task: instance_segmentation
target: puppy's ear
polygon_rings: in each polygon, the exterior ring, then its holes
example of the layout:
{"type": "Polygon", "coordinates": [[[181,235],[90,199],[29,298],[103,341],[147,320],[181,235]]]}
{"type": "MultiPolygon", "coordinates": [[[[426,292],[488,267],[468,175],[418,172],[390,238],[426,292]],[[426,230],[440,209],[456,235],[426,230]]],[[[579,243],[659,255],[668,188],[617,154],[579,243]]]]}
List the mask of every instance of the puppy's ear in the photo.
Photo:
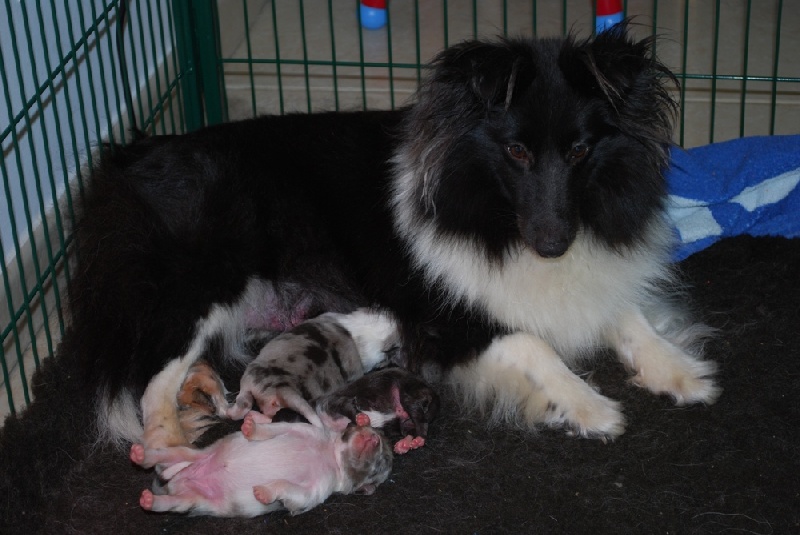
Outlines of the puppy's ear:
{"type": "Polygon", "coordinates": [[[531,53],[525,53],[526,49],[513,41],[504,40],[497,42],[468,41],[451,47],[439,54],[433,62],[434,68],[433,83],[454,85],[467,90],[482,103],[486,105],[508,105],[515,94],[519,94],[521,89],[532,82],[534,71],[531,53]]]}

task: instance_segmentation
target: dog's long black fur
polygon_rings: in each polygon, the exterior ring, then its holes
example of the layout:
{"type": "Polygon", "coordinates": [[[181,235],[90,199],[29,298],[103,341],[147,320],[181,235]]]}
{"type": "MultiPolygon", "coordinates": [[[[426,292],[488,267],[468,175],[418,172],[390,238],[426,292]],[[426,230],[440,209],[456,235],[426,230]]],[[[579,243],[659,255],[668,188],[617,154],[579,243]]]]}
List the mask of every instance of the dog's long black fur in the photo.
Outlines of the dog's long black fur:
{"type": "MultiPolygon", "coordinates": [[[[598,330],[566,339],[536,318],[520,323],[496,312],[488,302],[459,287],[462,278],[483,278],[455,273],[428,249],[453,247],[494,274],[522,262],[529,253],[543,270],[586,254],[587,270],[598,254],[600,267],[627,257],[652,259],[653,269],[637,271],[631,295],[644,302],[667,273],[668,244],[661,223],[665,193],[663,171],[667,162],[674,105],[667,92],[670,74],[651,54],[649,41],[634,41],[623,26],[592,39],[508,40],[463,43],[441,53],[411,106],[400,110],[263,117],[205,128],[184,135],[151,137],[111,151],[91,172],[75,229],[77,266],[71,288],[72,323],[68,335],[79,349],[87,381],[98,390],[102,412],[126,395],[134,401],[166,363],[186,353],[200,323],[217,305],[235,306],[253,280],[269,281],[278,297],[290,290],[312,297],[308,315],[325,310],[348,311],[360,305],[389,308],[399,319],[411,369],[433,361],[447,368],[472,362],[496,341],[517,331],[531,332],[561,352],[581,353],[604,344],[598,330]],[[433,246],[420,245],[430,234],[433,246]]],[[[278,313],[290,313],[293,300],[272,299],[278,313]]],[[[536,306],[562,308],[561,297],[548,296],[536,306]]],[[[614,436],[620,432],[616,422],[597,432],[614,436]]],[[[510,286],[507,296],[495,295],[512,303],[518,296],[510,286]]],[[[599,289],[592,302],[606,300],[599,289]]],[[[564,295],[587,290],[566,288],[564,295]]],[[[224,353],[214,364],[225,367],[224,353]]]]}

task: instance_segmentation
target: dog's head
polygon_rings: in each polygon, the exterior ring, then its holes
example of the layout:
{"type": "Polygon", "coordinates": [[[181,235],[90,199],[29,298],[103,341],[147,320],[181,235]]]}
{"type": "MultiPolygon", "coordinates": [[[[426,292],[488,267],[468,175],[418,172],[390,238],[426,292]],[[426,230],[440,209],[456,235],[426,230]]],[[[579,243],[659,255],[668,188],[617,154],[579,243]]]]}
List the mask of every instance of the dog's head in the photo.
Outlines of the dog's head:
{"type": "Polygon", "coordinates": [[[490,256],[500,257],[505,251],[521,242],[543,257],[559,257],[568,250],[579,231],[584,231],[615,251],[637,244],[652,218],[660,215],[666,191],[662,172],[667,162],[675,106],[665,86],[675,78],[653,57],[650,40],[635,41],[624,23],[596,37],[579,41],[574,38],[529,40],[509,39],[492,42],[466,42],[446,50],[435,59],[430,79],[421,88],[406,120],[407,136],[399,160],[411,166],[416,179],[413,185],[419,216],[435,220],[438,229],[481,242],[490,256]]]}

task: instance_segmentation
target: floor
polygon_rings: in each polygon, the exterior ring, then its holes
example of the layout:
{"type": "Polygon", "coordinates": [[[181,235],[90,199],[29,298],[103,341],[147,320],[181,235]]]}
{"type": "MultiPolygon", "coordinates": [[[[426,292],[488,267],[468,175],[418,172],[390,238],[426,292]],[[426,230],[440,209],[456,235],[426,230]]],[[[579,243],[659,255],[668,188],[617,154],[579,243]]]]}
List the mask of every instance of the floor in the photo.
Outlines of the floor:
{"type": "MultiPolygon", "coordinates": [[[[360,31],[356,12],[348,2],[298,2],[294,0],[254,1],[220,0],[224,56],[234,60],[224,68],[230,118],[248,117],[255,114],[338,109],[382,109],[399,106],[408,100],[425,70],[417,68],[445,46],[474,36],[492,37],[500,34],[554,36],[570,30],[580,36],[589,35],[593,22],[591,4],[585,0],[480,2],[392,0],[389,4],[390,27],[360,31]],[[247,6],[249,36],[247,40],[243,5],[247,6]],[[278,78],[274,61],[279,56],[283,63],[278,78]],[[355,64],[378,64],[361,69],[355,64]],[[473,3],[476,7],[477,18],[473,17],[473,3]],[[331,14],[327,5],[336,5],[331,14]]],[[[800,59],[792,52],[800,48],[800,4],[783,2],[778,26],[778,1],[759,2],[751,10],[748,31],[747,0],[728,0],[717,14],[713,2],[656,2],[645,0],[628,0],[627,14],[635,17],[637,36],[651,35],[654,24],[659,38],[657,49],[659,57],[674,71],[703,76],[715,73],[730,78],[713,83],[708,78],[692,78],[685,82],[684,108],[676,142],[688,147],[749,135],[786,134],[800,132],[800,83],[741,80],[743,76],[800,78],[800,59]],[[781,49],[776,62],[774,53],[777,41],[781,49]],[[713,31],[718,19],[718,32],[713,31]]]]}

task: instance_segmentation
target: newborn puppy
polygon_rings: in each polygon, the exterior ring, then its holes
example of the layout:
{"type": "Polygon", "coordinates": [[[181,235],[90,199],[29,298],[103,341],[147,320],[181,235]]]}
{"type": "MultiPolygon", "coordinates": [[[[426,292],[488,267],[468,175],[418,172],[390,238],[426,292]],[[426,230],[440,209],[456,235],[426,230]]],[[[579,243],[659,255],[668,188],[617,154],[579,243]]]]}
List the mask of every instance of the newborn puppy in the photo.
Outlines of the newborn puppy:
{"type": "Polygon", "coordinates": [[[248,365],[241,380],[240,391],[233,406],[226,412],[231,419],[240,419],[252,409],[255,400],[262,414],[271,418],[282,406],[295,409],[314,425],[321,425],[308,402],[362,375],[367,371],[385,365],[399,346],[399,336],[396,323],[389,314],[360,309],[350,314],[326,313],[307,321],[273,339],[264,346],[257,358],[248,365]]]}
{"type": "Polygon", "coordinates": [[[334,418],[343,416],[358,424],[366,423],[358,417],[362,413],[367,416],[372,427],[382,428],[394,423],[404,437],[394,445],[395,453],[405,453],[410,450],[424,445],[429,423],[433,421],[438,414],[440,403],[438,395],[425,381],[404,369],[395,367],[381,370],[368,374],[337,390],[316,400],[317,412],[334,418]]]}
{"type": "MultiPolygon", "coordinates": [[[[422,379],[401,368],[390,368],[369,373],[334,392],[321,397],[314,401],[317,413],[327,426],[335,428],[340,425],[339,420],[343,417],[358,425],[370,425],[376,428],[395,427],[403,437],[394,447],[395,453],[403,453],[424,445],[429,423],[433,421],[438,414],[440,403],[438,394],[422,379]]],[[[273,418],[273,422],[309,422],[302,415],[293,410],[284,408],[277,412],[273,418]]]]}
{"type": "Polygon", "coordinates": [[[305,424],[279,423],[260,424],[249,414],[242,423],[242,430],[200,450],[183,446],[149,450],[140,444],[133,444],[130,457],[133,462],[144,467],[161,466],[165,495],[155,495],[147,489],[140,494],[140,505],[144,510],[186,512],[193,515],[238,516],[251,517],[284,508],[295,514],[304,512],[321,503],[333,493],[372,493],[378,485],[388,478],[392,464],[392,452],[388,442],[382,434],[369,427],[348,427],[341,432],[305,424]]]}
{"type": "MultiPolygon", "coordinates": [[[[180,426],[187,442],[183,445],[194,444],[210,428],[221,420],[219,410],[227,407],[225,396],[226,390],[219,376],[213,369],[209,363],[203,360],[199,360],[190,368],[177,396],[178,414],[180,426]]],[[[142,442],[150,447],[161,447],[152,443],[146,434],[142,442]]],[[[165,446],[182,445],[176,444],[164,444],[165,446]]],[[[147,430],[147,421],[144,426],[147,430]]]]}

